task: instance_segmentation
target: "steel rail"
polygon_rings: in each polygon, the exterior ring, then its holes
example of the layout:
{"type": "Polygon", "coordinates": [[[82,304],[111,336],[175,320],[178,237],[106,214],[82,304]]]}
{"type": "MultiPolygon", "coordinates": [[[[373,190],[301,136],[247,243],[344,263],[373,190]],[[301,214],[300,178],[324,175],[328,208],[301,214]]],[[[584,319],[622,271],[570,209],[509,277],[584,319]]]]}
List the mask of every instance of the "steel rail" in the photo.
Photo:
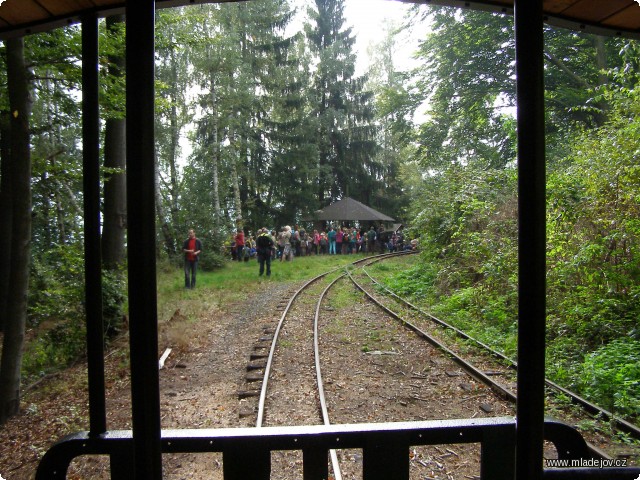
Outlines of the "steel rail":
{"type": "MultiPolygon", "coordinates": [[[[260,429],[263,425],[266,400],[266,395],[271,369],[280,332],[285,319],[291,307],[298,296],[313,283],[341,268],[347,269],[347,264],[325,272],[307,281],[293,294],[284,310],[274,333],[265,369],[258,406],[256,427],[260,429]]],[[[318,322],[321,304],[326,294],[346,273],[343,273],[330,283],[321,294],[317,303],[314,321],[314,352],[318,394],[321,410],[322,421],[326,426],[330,425],[320,366],[318,322]]],[[[375,259],[374,261],[405,254],[408,252],[391,252],[383,254],[361,258],[351,263],[352,266],[375,259]]],[[[342,480],[341,470],[335,449],[330,449],[329,453],[335,480],[342,480]]]]}
{"type": "MultiPolygon", "coordinates": [[[[256,426],[258,428],[262,427],[266,398],[266,394],[268,387],[268,382],[280,331],[286,317],[291,307],[298,295],[310,285],[320,279],[344,267],[340,266],[323,273],[305,282],[294,294],[290,299],[279,321],[274,333],[266,365],[258,404],[258,408],[256,426]]],[[[365,257],[352,262],[352,266],[375,258],[397,256],[401,252],[392,252],[390,253],[377,255],[372,257],[365,257]]]]}
{"type": "Polygon", "coordinates": [[[442,327],[453,330],[459,337],[473,342],[488,351],[494,356],[507,362],[509,367],[513,368],[517,367],[517,362],[498,351],[471,336],[454,326],[449,324],[429,313],[424,311],[396,294],[388,288],[375,280],[371,276],[363,267],[362,270],[372,282],[383,289],[398,301],[408,306],[414,310],[420,313],[442,327]]]}
{"type": "MultiPolygon", "coordinates": [[[[609,411],[589,401],[577,394],[546,378],[545,383],[549,388],[568,396],[575,403],[581,406],[589,413],[603,418],[617,425],[618,429],[634,436],[635,438],[640,439],[640,427],[628,421],[621,418],[609,411]]],[[[454,331],[459,337],[473,342],[477,345],[486,350],[492,355],[506,362],[508,367],[517,372],[517,362],[459,329],[438,318],[414,305],[410,302],[396,294],[388,288],[375,280],[369,274],[363,267],[362,270],[373,283],[383,289],[400,302],[406,305],[442,327],[454,331]]]]}
{"type": "Polygon", "coordinates": [[[380,302],[362,287],[353,277],[349,271],[347,274],[355,286],[360,290],[381,309],[423,338],[435,347],[449,356],[468,373],[479,381],[483,383],[508,400],[515,403],[517,394],[495,381],[444,345],[432,336],[394,312],[380,302]]]}
{"type": "MultiPolygon", "coordinates": [[[[319,340],[319,333],[318,328],[320,313],[320,308],[323,300],[328,291],[341,279],[345,277],[346,273],[335,278],[324,290],[321,294],[317,303],[314,321],[314,351],[317,385],[319,399],[323,423],[328,426],[331,424],[326,404],[326,400],[324,390],[320,363],[319,340]]],[[[341,470],[335,449],[330,449],[330,454],[335,480],[342,480],[341,470]]]]}
{"type": "Polygon", "coordinates": [[[256,426],[258,428],[262,427],[265,406],[267,387],[268,389],[268,381],[280,331],[286,317],[291,307],[298,295],[314,282],[339,269],[337,267],[336,269],[323,273],[305,282],[294,294],[290,299],[279,321],[274,333],[265,369],[258,406],[256,426]]]}

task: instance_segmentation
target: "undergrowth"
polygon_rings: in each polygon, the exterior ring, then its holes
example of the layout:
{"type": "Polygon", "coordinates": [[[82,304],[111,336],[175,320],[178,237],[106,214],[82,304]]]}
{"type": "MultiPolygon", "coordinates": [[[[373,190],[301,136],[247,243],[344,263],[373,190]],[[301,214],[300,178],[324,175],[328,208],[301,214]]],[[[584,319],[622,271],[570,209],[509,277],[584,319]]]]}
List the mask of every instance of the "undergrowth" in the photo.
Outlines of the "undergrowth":
{"type": "MultiPolygon", "coordinates": [[[[576,302],[572,310],[563,312],[553,308],[553,303],[548,310],[547,327],[546,376],[608,410],[636,422],[640,417],[640,345],[627,319],[632,306],[610,301],[591,302],[586,295],[584,303],[576,302]],[[605,342],[605,338],[613,339],[605,342]]],[[[394,270],[389,263],[380,267],[371,267],[377,279],[384,279],[384,283],[397,294],[406,297],[426,311],[465,332],[476,339],[502,352],[512,359],[517,360],[517,294],[515,290],[502,293],[487,289],[481,283],[443,292],[438,283],[437,262],[398,259],[394,270]]]]}

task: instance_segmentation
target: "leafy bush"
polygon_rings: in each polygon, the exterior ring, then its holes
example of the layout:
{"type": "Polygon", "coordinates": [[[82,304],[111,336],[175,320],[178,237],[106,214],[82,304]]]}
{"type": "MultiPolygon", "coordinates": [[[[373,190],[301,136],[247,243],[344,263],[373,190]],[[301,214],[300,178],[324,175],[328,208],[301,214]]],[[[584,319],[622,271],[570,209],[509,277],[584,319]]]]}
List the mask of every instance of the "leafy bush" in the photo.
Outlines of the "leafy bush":
{"type": "Polygon", "coordinates": [[[126,284],[126,276],[124,271],[119,271],[103,270],[102,274],[102,287],[103,317],[104,331],[108,338],[119,333],[123,326],[123,322],[125,314],[124,309],[127,297],[126,284]]]}
{"type": "Polygon", "coordinates": [[[37,326],[47,320],[52,321],[81,316],[83,312],[84,275],[83,252],[80,244],[70,244],[68,245],[57,245],[38,255],[34,255],[31,268],[28,317],[31,325],[37,326]]]}
{"type": "Polygon", "coordinates": [[[212,271],[222,267],[226,261],[224,257],[220,254],[216,252],[203,252],[200,258],[198,263],[198,267],[204,271],[212,271]]]}
{"type": "Polygon", "coordinates": [[[606,406],[611,410],[631,417],[640,415],[640,341],[627,338],[622,338],[613,341],[586,356],[585,360],[582,366],[581,383],[584,394],[594,402],[606,406]]]}
{"type": "Polygon", "coordinates": [[[418,262],[414,266],[402,271],[387,280],[387,286],[393,290],[398,295],[413,297],[424,297],[434,284],[437,274],[434,264],[418,262]]]}
{"type": "MultiPolygon", "coordinates": [[[[226,260],[220,253],[213,251],[213,252],[204,250],[199,256],[198,265],[198,271],[213,271],[220,268],[225,265],[226,260]]],[[[183,268],[184,264],[184,255],[176,255],[171,258],[170,263],[172,265],[172,269],[176,268],[183,268]]]]}
{"type": "MultiPolygon", "coordinates": [[[[28,309],[28,318],[34,338],[27,346],[23,362],[25,375],[38,375],[44,372],[66,366],[85,353],[86,345],[84,263],[82,246],[80,242],[55,246],[47,251],[34,254],[31,270],[28,309]]],[[[126,296],[126,277],[122,271],[108,271],[103,271],[102,292],[104,330],[107,337],[117,334],[122,326],[126,296]]]]}
{"type": "Polygon", "coordinates": [[[86,346],[84,322],[75,317],[59,323],[39,337],[29,345],[25,352],[23,364],[23,370],[26,377],[38,376],[42,375],[48,371],[67,366],[83,354],[86,346]]]}
{"type": "MultiPolygon", "coordinates": [[[[223,236],[218,233],[205,232],[197,237],[202,241],[203,248],[202,252],[199,256],[198,265],[198,269],[202,271],[213,271],[220,268],[225,264],[226,260],[221,251],[221,247],[223,243],[223,236]]],[[[170,257],[170,263],[175,267],[183,268],[184,264],[184,255],[182,252],[182,243],[180,243],[178,253],[170,257]]]]}

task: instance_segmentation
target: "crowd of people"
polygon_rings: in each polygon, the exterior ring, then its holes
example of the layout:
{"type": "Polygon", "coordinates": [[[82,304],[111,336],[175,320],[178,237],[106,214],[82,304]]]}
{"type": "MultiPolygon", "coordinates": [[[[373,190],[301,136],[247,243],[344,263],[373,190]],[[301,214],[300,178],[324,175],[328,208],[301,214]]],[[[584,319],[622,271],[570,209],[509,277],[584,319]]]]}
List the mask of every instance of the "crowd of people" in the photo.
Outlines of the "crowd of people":
{"type": "Polygon", "coordinates": [[[326,231],[316,229],[308,231],[295,225],[284,227],[278,232],[264,228],[258,231],[256,237],[250,234],[245,236],[243,230],[238,229],[230,240],[228,246],[233,260],[240,261],[246,261],[259,255],[257,241],[260,235],[268,235],[274,243],[270,254],[272,259],[291,261],[295,257],[311,255],[342,255],[362,253],[381,253],[415,249],[417,242],[406,242],[401,228],[396,231],[385,230],[382,226],[377,229],[372,225],[369,229],[343,226],[336,228],[330,226],[326,231]]]}
{"type": "MultiPolygon", "coordinates": [[[[315,229],[311,232],[295,225],[283,227],[279,232],[269,231],[266,227],[258,230],[255,237],[250,233],[246,237],[243,229],[237,229],[226,245],[234,261],[248,261],[252,258],[257,258],[259,263],[259,275],[271,276],[271,260],[291,261],[296,257],[312,255],[345,255],[361,253],[380,253],[417,249],[417,240],[406,241],[402,229],[390,231],[381,226],[377,229],[371,225],[369,229],[343,226],[335,228],[330,225],[327,231],[315,229]]],[[[185,288],[191,289],[195,287],[198,256],[202,249],[201,241],[197,239],[193,230],[189,230],[189,236],[182,246],[185,257],[185,288]]]]}

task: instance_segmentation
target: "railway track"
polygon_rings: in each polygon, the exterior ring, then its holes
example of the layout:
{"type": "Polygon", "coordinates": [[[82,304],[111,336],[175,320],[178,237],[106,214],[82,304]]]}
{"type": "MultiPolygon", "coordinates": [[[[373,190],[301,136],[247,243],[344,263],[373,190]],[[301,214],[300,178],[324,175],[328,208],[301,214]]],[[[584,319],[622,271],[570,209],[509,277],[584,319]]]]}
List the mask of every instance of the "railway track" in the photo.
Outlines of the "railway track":
{"type": "MultiPolygon", "coordinates": [[[[253,371],[254,379],[262,378],[256,410],[256,427],[344,423],[358,423],[514,415],[517,364],[509,358],[423,311],[384,288],[363,268],[393,255],[360,258],[344,270],[340,268],[325,273],[306,282],[288,299],[277,324],[260,341],[270,343],[268,354],[262,354],[259,376],[253,371]],[[353,285],[370,300],[356,307],[344,307],[342,296],[353,285]]],[[[474,445],[459,447],[424,447],[412,451],[412,465],[416,478],[475,478],[479,471],[479,453],[474,445]]],[[[331,479],[361,478],[361,455],[356,451],[330,451],[331,479]]],[[[302,457],[296,452],[277,452],[272,459],[273,479],[302,478],[302,457]]]]}
{"type": "MultiPolygon", "coordinates": [[[[509,357],[442,320],[423,310],[397,295],[372,277],[363,266],[362,273],[378,291],[382,291],[386,299],[391,300],[404,309],[408,308],[412,312],[416,313],[439,331],[448,333],[464,341],[466,345],[473,345],[481,354],[499,360],[497,365],[500,369],[505,367],[513,372],[517,372],[517,362],[509,357]]],[[[640,427],[629,422],[615,415],[609,411],[587,400],[575,393],[546,378],[545,380],[548,392],[552,395],[562,394],[570,399],[572,403],[578,405],[591,415],[606,421],[621,431],[631,435],[636,439],[640,439],[640,427]]],[[[373,301],[379,304],[381,308],[387,309],[392,315],[403,321],[403,316],[393,311],[372,292],[365,290],[364,286],[352,278],[360,290],[373,301]]],[[[495,383],[495,388],[501,392],[502,385],[487,377],[488,383],[495,383]]],[[[513,395],[509,394],[507,396],[514,401],[516,400],[515,389],[513,389],[513,395]]],[[[510,384],[515,385],[515,376],[511,376],[510,384]]],[[[481,359],[471,363],[484,363],[481,359]]]]}

